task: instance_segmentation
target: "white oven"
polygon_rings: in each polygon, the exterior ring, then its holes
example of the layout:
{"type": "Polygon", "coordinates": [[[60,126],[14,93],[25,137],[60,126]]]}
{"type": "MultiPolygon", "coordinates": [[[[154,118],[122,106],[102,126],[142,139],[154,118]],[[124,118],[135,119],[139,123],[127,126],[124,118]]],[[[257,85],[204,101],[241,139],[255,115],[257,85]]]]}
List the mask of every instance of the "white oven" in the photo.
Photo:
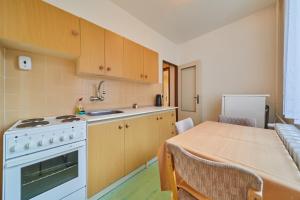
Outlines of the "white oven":
{"type": "Polygon", "coordinates": [[[86,140],[77,142],[45,150],[11,159],[5,162],[3,172],[4,172],[3,183],[4,200],[56,200],[60,199],[67,200],[82,200],[86,199],[86,140]]]}

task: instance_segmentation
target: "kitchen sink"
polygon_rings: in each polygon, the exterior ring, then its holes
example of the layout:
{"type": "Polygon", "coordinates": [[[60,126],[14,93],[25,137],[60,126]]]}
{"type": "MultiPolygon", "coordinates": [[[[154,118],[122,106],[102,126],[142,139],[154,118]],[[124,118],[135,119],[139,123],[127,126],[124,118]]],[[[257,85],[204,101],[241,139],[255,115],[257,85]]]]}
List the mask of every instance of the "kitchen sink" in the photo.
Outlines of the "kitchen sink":
{"type": "Polygon", "coordinates": [[[95,111],[90,111],[86,113],[88,116],[96,116],[109,115],[114,114],[123,113],[123,111],[117,110],[99,110],[95,111]]]}

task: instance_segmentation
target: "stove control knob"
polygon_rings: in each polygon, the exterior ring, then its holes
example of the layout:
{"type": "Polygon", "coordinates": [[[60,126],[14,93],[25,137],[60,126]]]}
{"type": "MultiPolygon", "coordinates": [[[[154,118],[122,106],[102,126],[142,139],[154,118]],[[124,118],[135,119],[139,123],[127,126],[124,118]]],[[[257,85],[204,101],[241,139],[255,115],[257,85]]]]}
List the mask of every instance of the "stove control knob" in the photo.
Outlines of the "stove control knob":
{"type": "Polygon", "coordinates": [[[31,145],[29,144],[31,143],[26,143],[24,146],[25,151],[26,150],[29,150],[31,145]]]}
{"type": "Polygon", "coordinates": [[[9,150],[12,154],[13,153],[16,151],[16,147],[15,146],[12,146],[12,148],[11,146],[9,150]]]}
{"type": "Polygon", "coordinates": [[[54,138],[50,138],[49,141],[50,144],[53,144],[54,142],[54,138]]]}
{"type": "Polygon", "coordinates": [[[38,142],[38,146],[41,146],[39,147],[43,146],[44,143],[43,140],[41,140],[38,142]]]}
{"type": "Polygon", "coordinates": [[[60,140],[62,143],[65,139],[65,137],[63,136],[62,137],[61,135],[60,140]]]}
{"type": "Polygon", "coordinates": [[[74,134],[70,134],[69,137],[70,140],[74,139],[74,134]]]}

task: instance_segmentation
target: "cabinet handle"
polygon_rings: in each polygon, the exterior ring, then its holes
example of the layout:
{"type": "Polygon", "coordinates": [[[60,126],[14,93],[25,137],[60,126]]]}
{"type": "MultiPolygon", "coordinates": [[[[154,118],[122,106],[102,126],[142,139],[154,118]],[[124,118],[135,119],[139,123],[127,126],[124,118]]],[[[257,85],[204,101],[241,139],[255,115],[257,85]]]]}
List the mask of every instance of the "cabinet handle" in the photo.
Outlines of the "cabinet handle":
{"type": "Polygon", "coordinates": [[[160,119],[163,119],[163,117],[160,117],[160,119]]]}
{"type": "Polygon", "coordinates": [[[159,120],[159,117],[155,118],[158,120],[159,120]]]}
{"type": "Polygon", "coordinates": [[[124,127],[120,125],[118,127],[119,131],[120,130],[124,127]]]}
{"type": "Polygon", "coordinates": [[[105,68],[101,65],[99,67],[100,72],[101,71],[105,68]]]}
{"type": "Polygon", "coordinates": [[[127,124],[124,126],[127,128],[131,127],[127,124]]]}
{"type": "Polygon", "coordinates": [[[149,78],[148,77],[148,75],[145,75],[145,79],[149,78]]]}
{"type": "Polygon", "coordinates": [[[107,71],[111,71],[111,68],[109,67],[108,66],[107,71]]]}
{"type": "Polygon", "coordinates": [[[73,36],[78,36],[79,34],[79,32],[75,30],[72,30],[71,33],[73,36]]]}
{"type": "Polygon", "coordinates": [[[145,76],[142,74],[139,76],[142,78],[145,76]]]}

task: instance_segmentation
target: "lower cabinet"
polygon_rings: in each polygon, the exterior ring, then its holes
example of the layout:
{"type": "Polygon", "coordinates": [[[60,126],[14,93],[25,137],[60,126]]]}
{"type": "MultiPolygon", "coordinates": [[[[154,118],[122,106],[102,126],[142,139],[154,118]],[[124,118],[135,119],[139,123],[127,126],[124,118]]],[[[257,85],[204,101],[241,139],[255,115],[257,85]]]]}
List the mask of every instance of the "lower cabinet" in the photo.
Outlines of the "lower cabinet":
{"type": "Polygon", "coordinates": [[[88,127],[88,198],[94,195],[112,183],[125,175],[124,166],[124,125],[123,121],[117,121],[103,124],[93,125],[88,127]]]}
{"type": "Polygon", "coordinates": [[[166,140],[176,135],[175,124],[176,119],[175,112],[176,111],[172,111],[170,112],[166,112],[159,115],[158,115],[156,119],[157,119],[159,126],[158,124],[159,140],[159,146],[163,144],[166,140]]]}
{"type": "Polygon", "coordinates": [[[159,146],[167,139],[175,135],[175,130],[174,126],[175,120],[175,112],[171,111],[132,118],[111,122],[107,122],[96,124],[92,124],[88,126],[88,196],[89,198],[96,194],[117,180],[133,171],[147,162],[156,156],[159,146]]]}

